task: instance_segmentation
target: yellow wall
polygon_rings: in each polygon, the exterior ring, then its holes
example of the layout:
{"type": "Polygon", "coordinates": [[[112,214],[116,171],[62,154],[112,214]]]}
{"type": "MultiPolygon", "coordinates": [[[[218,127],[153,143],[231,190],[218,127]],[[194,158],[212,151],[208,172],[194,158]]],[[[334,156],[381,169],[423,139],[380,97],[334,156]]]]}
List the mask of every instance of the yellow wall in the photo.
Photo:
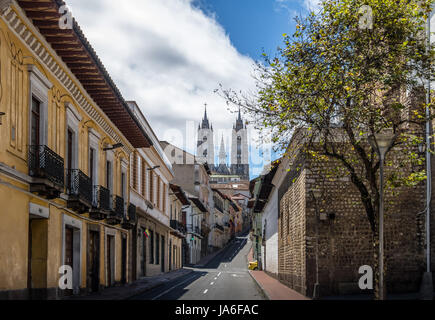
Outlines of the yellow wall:
{"type": "MultiPolygon", "coordinates": [[[[113,144],[115,142],[79,105],[71,96],[71,94],[57,79],[15,35],[6,23],[0,17],[0,111],[6,113],[0,126],[0,164],[6,166],[17,174],[26,177],[28,173],[27,159],[29,140],[29,99],[30,95],[28,65],[34,65],[54,85],[48,92],[48,109],[47,122],[48,126],[47,143],[48,147],[65,159],[66,151],[66,103],[71,103],[82,117],[79,127],[79,167],[85,174],[89,174],[88,162],[89,152],[89,128],[93,128],[100,136],[98,170],[99,184],[105,186],[105,164],[106,160],[103,143],[113,144]]],[[[29,193],[29,185],[23,181],[12,179],[9,174],[0,172],[0,291],[19,290],[27,288],[29,217],[29,202],[33,202],[49,209],[50,219],[35,221],[33,238],[42,245],[34,249],[32,267],[41,276],[32,281],[35,288],[54,288],[58,286],[59,275],[58,270],[62,262],[62,215],[66,214],[82,221],[82,250],[81,287],[86,287],[87,231],[88,215],[80,216],[66,209],[66,201],[59,199],[49,201],[29,193]]],[[[121,195],[120,171],[121,167],[121,159],[129,159],[126,150],[118,149],[114,155],[113,188],[115,194],[121,195]]],[[[94,112],[102,117],[120,139],[126,149],[133,150],[131,145],[98,107],[93,104],[94,112]]],[[[116,246],[116,282],[121,279],[121,232],[117,225],[116,246]]],[[[105,284],[105,250],[104,229],[101,228],[100,272],[101,284],[105,284]]],[[[62,62],[54,56],[52,58],[73,78],[62,62]]],[[[127,196],[129,193],[128,185],[130,171],[127,165],[126,175],[127,196]]],[[[104,226],[104,222],[91,221],[104,226]]],[[[41,41],[39,34],[35,34],[41,41]]],[[[82,93],[87,97],[86,91],[82,93]]],[[[92,100],[87,99],[92,105],[92,100]]]]}

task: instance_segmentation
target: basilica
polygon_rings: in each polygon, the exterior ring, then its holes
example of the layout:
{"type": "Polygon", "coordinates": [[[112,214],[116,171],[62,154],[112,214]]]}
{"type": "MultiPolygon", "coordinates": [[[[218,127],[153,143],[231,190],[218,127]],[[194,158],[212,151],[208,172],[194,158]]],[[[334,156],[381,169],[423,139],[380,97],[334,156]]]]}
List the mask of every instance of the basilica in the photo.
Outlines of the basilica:
{"type": "Polygon", "coordinates": [[[227,176],[227,177],[234,176],[240,178],[237,180],[249,181],[249,153],[248,144],[247,127],[242,119],[240,109],[238,115],[238,116],[232,130],[230,162],[228,165],[227,160],[227,155],[223,135],[222,137],[219,149],[218,162],[216,163],[215,158],[214,131],[211,123],[208,118],[207,109],[205,109],[204,116],[198,127],[198,138],[196,156],[197,154],[198,161],[203,163],[207,162],[211,169],[214,175],[227,176]]]}

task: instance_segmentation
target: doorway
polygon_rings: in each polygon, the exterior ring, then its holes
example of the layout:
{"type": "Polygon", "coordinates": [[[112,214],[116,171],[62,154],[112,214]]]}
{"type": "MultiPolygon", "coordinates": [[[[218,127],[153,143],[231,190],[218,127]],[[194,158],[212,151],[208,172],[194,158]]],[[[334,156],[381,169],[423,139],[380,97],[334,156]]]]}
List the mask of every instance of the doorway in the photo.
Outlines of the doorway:
{"type": "Polygon", "coordinates": [[[107,264],[107,269],[106,267],[107,273],[107,286],[109,287],[113,285],[114,285],[115,279],[115,237],[111,235],[107,235],[106,245],[107,255],[107,260],[106,258],[107,264]]]}
{"type": "Polygon", "coordinates": [[[88,272],[88,285],[91,292],[98,292],[100,284],[100,231],[91,230],[89,233],[88,254],[89,259],[88,272]]]}
{"type": "Polygon", "coordinates": [[[121,283],[124,284],[127,282],[127,239],[125,235],[122,235],[121,246],[121,283]]]}
{"type": "Polygon", "coordinates": [[[165,238],[162,234],[161,239],[161,272],[165,273],[165,238]]]}
{"type": "MultiPolygon", "coordinates": [[[[65,265],[66,265],[70,266],[74,271],[74,230],[72,227],[66,226],[65,229],[65,265]]],[[[73,290],[71,289],[65,289],[64,294],[67,296],[73,295],[73,290]]]]}

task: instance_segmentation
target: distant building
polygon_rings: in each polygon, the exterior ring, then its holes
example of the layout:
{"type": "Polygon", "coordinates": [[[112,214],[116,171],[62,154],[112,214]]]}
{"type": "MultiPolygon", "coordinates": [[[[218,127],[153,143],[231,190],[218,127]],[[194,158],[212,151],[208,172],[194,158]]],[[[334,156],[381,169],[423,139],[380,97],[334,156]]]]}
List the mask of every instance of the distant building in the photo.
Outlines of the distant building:
{"type": "Polygon", "coordinates": [[[197,157],[198,161],[202,163],[208,163],[212,172],[212,177],[216,177],[218,179],[217,183],[242,180],[249,181],[249,151],[247,137],[247,128],[242,119],[240,110],[239,109],[238,117],[233,127],[232,132],[231,147],[230,164],[227,164],[227,155],[223,138],[222,136],[218,157],[218,163],[215,162],[215,157],[214,152],[215,148],[214,141],[214,132],[213,127],[208,118],[207,111],[205,110],[204,116],[198,128],[197,157]]]}

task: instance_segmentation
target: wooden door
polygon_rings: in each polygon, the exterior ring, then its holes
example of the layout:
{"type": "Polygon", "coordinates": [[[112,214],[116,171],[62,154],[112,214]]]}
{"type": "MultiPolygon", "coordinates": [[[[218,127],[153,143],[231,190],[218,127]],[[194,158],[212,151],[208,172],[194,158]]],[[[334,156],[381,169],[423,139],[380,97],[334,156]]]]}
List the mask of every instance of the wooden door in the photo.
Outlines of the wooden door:
{"type": "Polygon", "coordinates": [[[90,231],[89,244],[89,255],[90,259],[89,264],[89,270],[90,286],[91,292],[98,292],[100,283],[99,277],[100,273],[99,271],[100,263],[100,233],[96,231],[90,231]]]}
{"type": "MultiPolygon", "coordinates": [[[[65,227],[65,265],[69,265],[72,269],[73,267],[73,262],[74,264],[73,255],[73,251],[74,232],[73,228],[69,227],[65,227]]],[[[73,290],[67,289],[65,291],[65,295],[71,295],[73,294],[73,290]]]]}
{"type": "Polygon", "coordinates": [[[122,238],[121,243],[121,283],[124,284],[127,282],[127,240],[126,238],[122,238]]]}
{"type": "Polygon", "coordinates": [[[165,272],[165,238],[162,234],[161,239],[161,272],[165,272]]]}
{"type": "Polygon", "coordinates": [[[111,244],[112,246],[111,236],[107,236],[107,277],[108,281],[107,286],[111,286],[113,281],[112,276],[112,253],[111,255],[112,248],[111,244]]]}

